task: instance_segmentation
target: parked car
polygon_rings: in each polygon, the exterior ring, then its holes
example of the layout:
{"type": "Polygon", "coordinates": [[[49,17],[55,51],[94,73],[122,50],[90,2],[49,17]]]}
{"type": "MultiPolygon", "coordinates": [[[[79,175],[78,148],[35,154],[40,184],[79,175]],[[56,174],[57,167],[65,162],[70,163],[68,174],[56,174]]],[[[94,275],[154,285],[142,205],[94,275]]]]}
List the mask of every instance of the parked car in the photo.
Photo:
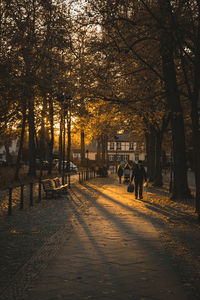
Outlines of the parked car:
{"type": "MultiPolygon", "coordinates": [[[[73,172],[78,172],[78,168],[77,167],[74,163],[70,161],[70,171],[73,172]]],[[[64,170],[67,170],[67,161],[64,161],[64,170]]],[[[57,162],[55,167],[58,169],[59,167],[59,162],[57,162]]],[[[61,170],[63,167],[63,161],[61,164],[61,170]]]]}
{"type": "Polygon", "coordinates": [[[43,170],[47,170],[49,166],[49,162],[47,161],[40,161],[40,159],[36,159],[36,168],[39,169],[42,167],[43,170]]]}
{"type": "Polygon", "coordinates": [[[6,160],[0,159],[0,166],[3,167],[7,166],[7,164],[6,160]]]}

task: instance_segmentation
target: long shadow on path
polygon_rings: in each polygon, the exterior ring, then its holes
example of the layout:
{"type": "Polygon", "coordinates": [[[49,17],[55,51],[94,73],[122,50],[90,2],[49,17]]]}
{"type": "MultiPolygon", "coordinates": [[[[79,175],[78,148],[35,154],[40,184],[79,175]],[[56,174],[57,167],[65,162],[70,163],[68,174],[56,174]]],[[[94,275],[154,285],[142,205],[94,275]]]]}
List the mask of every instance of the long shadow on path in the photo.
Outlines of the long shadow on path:
{"type": "MultiPolygon", "coordinates": [[[[167,205],[164,207],[156,203],[151,204],[153,203],[152,202],[147,200],[148,199],[143,199],[141,200],[132,200],[135,201],[137,203],[139,202],[144,203],[147,208],[160,214],[161,214],[166,217],[173,219],[173,218],[177,218],[181,219],[181,217],[190,217],[190,216],[187,212],[181,211],[178,209],[172,206],[167,205]]],[[[133,210],[131,207],[113,198],[111,198],[106,194],[101,191],[94,185],[89,184],[85,184],[84,187],[91,191],[95,191],[94,192],[107,198],[128,209],[133,210]]],[[[109,188],[105,190],[108,191],[112,193],[112,194],[115,193],[118,195],[119,195],[119,191],[117,189],[116,193],[113,189],[109,189],[109,188]]],[[[123,196],[126,198],[126,194],[124,192],[123,196]]],[[[136,210],[135,206],[134,208],[134,212],[136,210]]],[[[195,222],[196,222],[196,220],[192,220],[195,222]]]]}
{"type": "MultiPolygon", "coordinates": [[[[112,212],[105,206],[101,204],[97,201],[94,201],[94,196],[91,201],[98,213],[98,215],[103,216],[100,226],[104,222],[108,221],[112,223],[111,226],[118,228],[125,239],[131,235],[133,238],[141,236],[141,239],[138,241],[141,243],[141,247],[149,249],[151,253],[154,253],[157,248],[155,250],[155,243],[151,239],[145,238],[144,231],[140,232],[140,229],[136,226],[134,230],[134,217],[139,217],[149,222],[153,221],[153,218],[143,213],[139,210],[135,208],[131,208],[131,207],[109,196],[95,188],[88,185],[84,185],[84,187],[91,191],[95,192],[96,195],[95,199],[97,200],[100,195],[109,201],[107,202],[117,206],[117,211],[112,212]],[[123,213],[120,207],[124,210],[124,209],[132,213],[133,220],[132,224],[126,222],[126,218],[123,218],[123,213]]],[[[80,222],[79,223],[83,225],[84,230],[88,233],[88,237],[90,232],[89,228],[85,228],[85,223],[80,215],[77,215],[77,218],[80,222]]],[[[81,193],[83,197],[88,199],[88,192],[82,188],[81,193]]],[[[92,239],[93,243],[95,240],[93,237],[92,239]]],[[[73,191],[73,196],[75,193],[73,191]]],[[[97,244],[94,245],[97,247],[97,244]]],[[[73,206],[73,201],[72,204],[73,206]]]]}

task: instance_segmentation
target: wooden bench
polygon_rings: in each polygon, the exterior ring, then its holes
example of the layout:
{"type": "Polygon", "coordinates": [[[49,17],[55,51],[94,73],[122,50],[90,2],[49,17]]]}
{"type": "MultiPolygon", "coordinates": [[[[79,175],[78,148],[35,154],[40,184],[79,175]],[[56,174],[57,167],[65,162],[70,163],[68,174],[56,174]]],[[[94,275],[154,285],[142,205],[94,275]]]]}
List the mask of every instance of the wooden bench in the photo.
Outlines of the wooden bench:
{"type": "Polygon", "coordinates": [[[60,189],[64,192],[68,192],[67,191],[69,187],[69,185],[67,184],[62,185],[60,182],[60,180],[58,177],[53,179],[55,184],[55,187],[60,189]]]}
{"type": "Polygon", "coordinates": [[[62,188],[56,187],[55,182],[51,179],[47,179],[42,181],[43,188],[47,198],[50,197],[60,196],[63,191],[62,188]]]}

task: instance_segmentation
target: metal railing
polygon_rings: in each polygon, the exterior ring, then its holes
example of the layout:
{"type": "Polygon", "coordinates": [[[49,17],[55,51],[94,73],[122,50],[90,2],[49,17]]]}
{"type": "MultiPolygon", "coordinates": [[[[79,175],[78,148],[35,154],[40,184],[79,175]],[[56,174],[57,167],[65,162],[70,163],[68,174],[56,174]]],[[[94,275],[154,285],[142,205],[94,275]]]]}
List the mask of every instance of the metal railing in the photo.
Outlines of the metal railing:
{"type": "MultiPolygon", "coordinates": [[[[45,180],[45,178],[41,179],[40,179],[36,182],[30,182],[26,184],[21,184],[16,186],[10,187],[7,188],[1,191],[0,204],[0,215],[12,215],[13,211],[17,210],[18,209],[20,210],[27,209],[35,205],[40,202],[43,198],[46,198],[46,194],[43,189],[42,186],[42,180],[45,180]]],[[[71,174],[67,173],[65,175],[65,183],[68,183],[70,188],[70,178],[71,174]]],[[[60,175],[59,178],[61,178],[60,175]]]]}
{"type": "MultiPolygon", "coordinates": [[[[0,216],[8,214],[7,215],[11,216],[15,210],[20,210],[27,209],[34,206],[42,200],[46,198],[46,194],[42,187],[42,181],[48,178],[43,178],[35,182],[30,182],[27,184],[21,184],[13,187],[9,187],[1,191],[0,206],[0,216]]],[[[77,179],[74,180],[70,177],[75,174],[69,173],[65,173],[64,179],[64,183],[68,185],[70,189],[71,179],[72,183],[78,182],[82,184],[86,181],[98,176],[96,171],[89,169],[82,169],[76,174],[77,179]]],[[[60,180],[63,178],[59,175],[60,180]]]]}
{"type": "Polygon", "coordinates": [[[79,183],[81,184],[88,180],[96,177],[96,172],[93,170],[82,170],[78,173],[79,177],[79,183]]]}

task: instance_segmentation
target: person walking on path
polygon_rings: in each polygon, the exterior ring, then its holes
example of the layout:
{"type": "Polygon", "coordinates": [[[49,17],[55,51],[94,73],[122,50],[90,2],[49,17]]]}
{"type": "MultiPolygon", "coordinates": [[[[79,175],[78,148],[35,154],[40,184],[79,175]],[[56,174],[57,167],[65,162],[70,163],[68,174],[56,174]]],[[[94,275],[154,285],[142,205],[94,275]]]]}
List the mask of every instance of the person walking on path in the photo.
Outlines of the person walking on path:
{"type": "Polygon", "coordinates": [[[126,165],[124,167],[124,183],[129,183],[130,181],[130,167],[128,163],[126,163],[126,165]]]}
{"type": "Polygon", "coordinates": [[[144,179],[146,183],[147,179],[146,172],[143,166],[141,161],[140,160],[133,169],[131,178],[131,182],[132,182],[134,178],[135,186],[135,199],[137,199],[138,197],[138,189],[139,187],[139,199],[143,199],[143,183],[144,179]]]}
{"type": "Polygon", "coordinates": [[[121,179],[123,175],[123,169],[121,165],[119,165],[117,172],[119,178],[119,182],[121,185],[121,179]]]}

